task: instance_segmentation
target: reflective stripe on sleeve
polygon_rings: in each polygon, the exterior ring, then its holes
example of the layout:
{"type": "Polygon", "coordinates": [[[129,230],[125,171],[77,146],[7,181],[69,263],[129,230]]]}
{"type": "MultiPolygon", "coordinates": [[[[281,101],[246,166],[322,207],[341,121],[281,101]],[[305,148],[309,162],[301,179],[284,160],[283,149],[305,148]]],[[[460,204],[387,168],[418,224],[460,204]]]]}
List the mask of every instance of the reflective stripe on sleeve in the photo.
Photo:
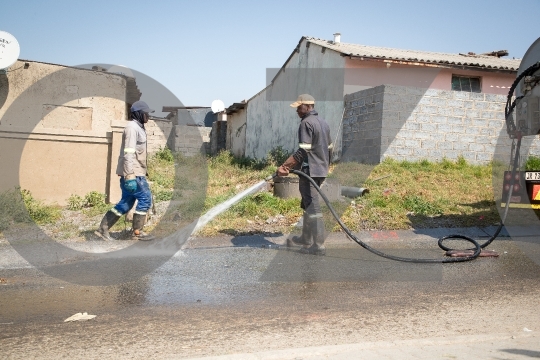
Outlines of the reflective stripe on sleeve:
{"type": "Polygon", "coordinates": [[[137,151],[133,148],[125,148],[124,151],[124,153],[134,153],[137,151]]]}
{"type": "Polygon", "coordinates": [[[299,146],[302,149],[306,150],[310,150],[312,149],[312,145],[310,144],[304,143],[300,143],[299,146]]]}

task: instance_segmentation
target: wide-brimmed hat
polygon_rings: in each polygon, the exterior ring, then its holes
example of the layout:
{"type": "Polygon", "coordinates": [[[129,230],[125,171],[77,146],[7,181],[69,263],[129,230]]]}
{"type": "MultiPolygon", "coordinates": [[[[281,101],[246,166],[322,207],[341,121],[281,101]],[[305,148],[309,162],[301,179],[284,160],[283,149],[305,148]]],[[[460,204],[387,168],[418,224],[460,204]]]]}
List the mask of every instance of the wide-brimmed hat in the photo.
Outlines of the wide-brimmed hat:
{"type": "Polygon", "coordinates": [[[302,104],[309,104],[313,105],[315,104],[315,100],[311,95],[307,94],[302,94],[300,95],[299,95],[296,101],[290,105],[291,107],[295,108],[302,104]]]}

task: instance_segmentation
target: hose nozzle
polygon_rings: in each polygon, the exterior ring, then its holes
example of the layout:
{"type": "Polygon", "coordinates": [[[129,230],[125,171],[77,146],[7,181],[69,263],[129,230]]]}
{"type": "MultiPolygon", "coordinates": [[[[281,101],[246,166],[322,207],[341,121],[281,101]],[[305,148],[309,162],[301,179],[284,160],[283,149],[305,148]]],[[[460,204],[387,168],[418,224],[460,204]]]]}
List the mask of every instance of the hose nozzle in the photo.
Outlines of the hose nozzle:
{"type": "Polygon", "coordinates": [[[269,176],[264,179],[266,181],[270,181],[275,177],[277,176],[277,172],[269,176]]]}

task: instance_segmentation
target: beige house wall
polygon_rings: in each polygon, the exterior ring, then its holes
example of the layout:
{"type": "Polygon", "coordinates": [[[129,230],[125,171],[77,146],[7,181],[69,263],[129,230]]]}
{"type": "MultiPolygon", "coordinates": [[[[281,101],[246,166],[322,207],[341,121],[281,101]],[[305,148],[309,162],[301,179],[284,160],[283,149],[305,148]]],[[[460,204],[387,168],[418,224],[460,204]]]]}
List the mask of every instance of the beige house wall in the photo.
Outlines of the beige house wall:
{"type": "Polygon", "coordinates": [[[22,155],[21,164],[31,164],[31,166],[24,165],[19,168],[19,183],[21,188],[30,190],[35,197],[52,202],[64,204],[70,194],[77,194],[82,196],[92,190],[107,194],[107,161],[102,160],[108,158],[109,148],[109,143],[81,143],[66,141],[26,140],[22,155]],[[75,165],[74,155],[82,152],[93,154],[93,158],[85,157],[83,164],[75,165]]]}
{"type": "Polygon", "coordinates": [[[0,192],[19,186],[30,191],[34,197],[48,203],[65,204],[71,194],[83,196],[91,191],[106,193],[113,202],[119,199],[118,181],[115,172],[122,131],[127,118],[126,97],[126,77],[116,74],[21,60],[12,65],[0,82],[0,166],[3,170],[0,179],[0,192]]]}

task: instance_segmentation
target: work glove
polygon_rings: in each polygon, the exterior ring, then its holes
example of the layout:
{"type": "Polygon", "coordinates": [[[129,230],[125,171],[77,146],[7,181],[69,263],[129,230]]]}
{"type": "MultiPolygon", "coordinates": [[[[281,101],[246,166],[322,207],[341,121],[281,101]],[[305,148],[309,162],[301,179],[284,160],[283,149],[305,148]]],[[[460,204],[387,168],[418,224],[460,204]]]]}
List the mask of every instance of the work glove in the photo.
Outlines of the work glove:
{"type": "Polygon", "coordinates": [[[300,163],[291,155],[277,170],[277,175],[279,176],[283,176],[283,177],[288,175],[290,170],[293,168],[297,167],[300,163]]]}
{"type": "Polygon", "coordinates": [[[129,192],[134,193],[137,189],[137,183],[135,178],[131,178],[133,179],[126,179],[124,183],[124,188],[129,192]]]}

